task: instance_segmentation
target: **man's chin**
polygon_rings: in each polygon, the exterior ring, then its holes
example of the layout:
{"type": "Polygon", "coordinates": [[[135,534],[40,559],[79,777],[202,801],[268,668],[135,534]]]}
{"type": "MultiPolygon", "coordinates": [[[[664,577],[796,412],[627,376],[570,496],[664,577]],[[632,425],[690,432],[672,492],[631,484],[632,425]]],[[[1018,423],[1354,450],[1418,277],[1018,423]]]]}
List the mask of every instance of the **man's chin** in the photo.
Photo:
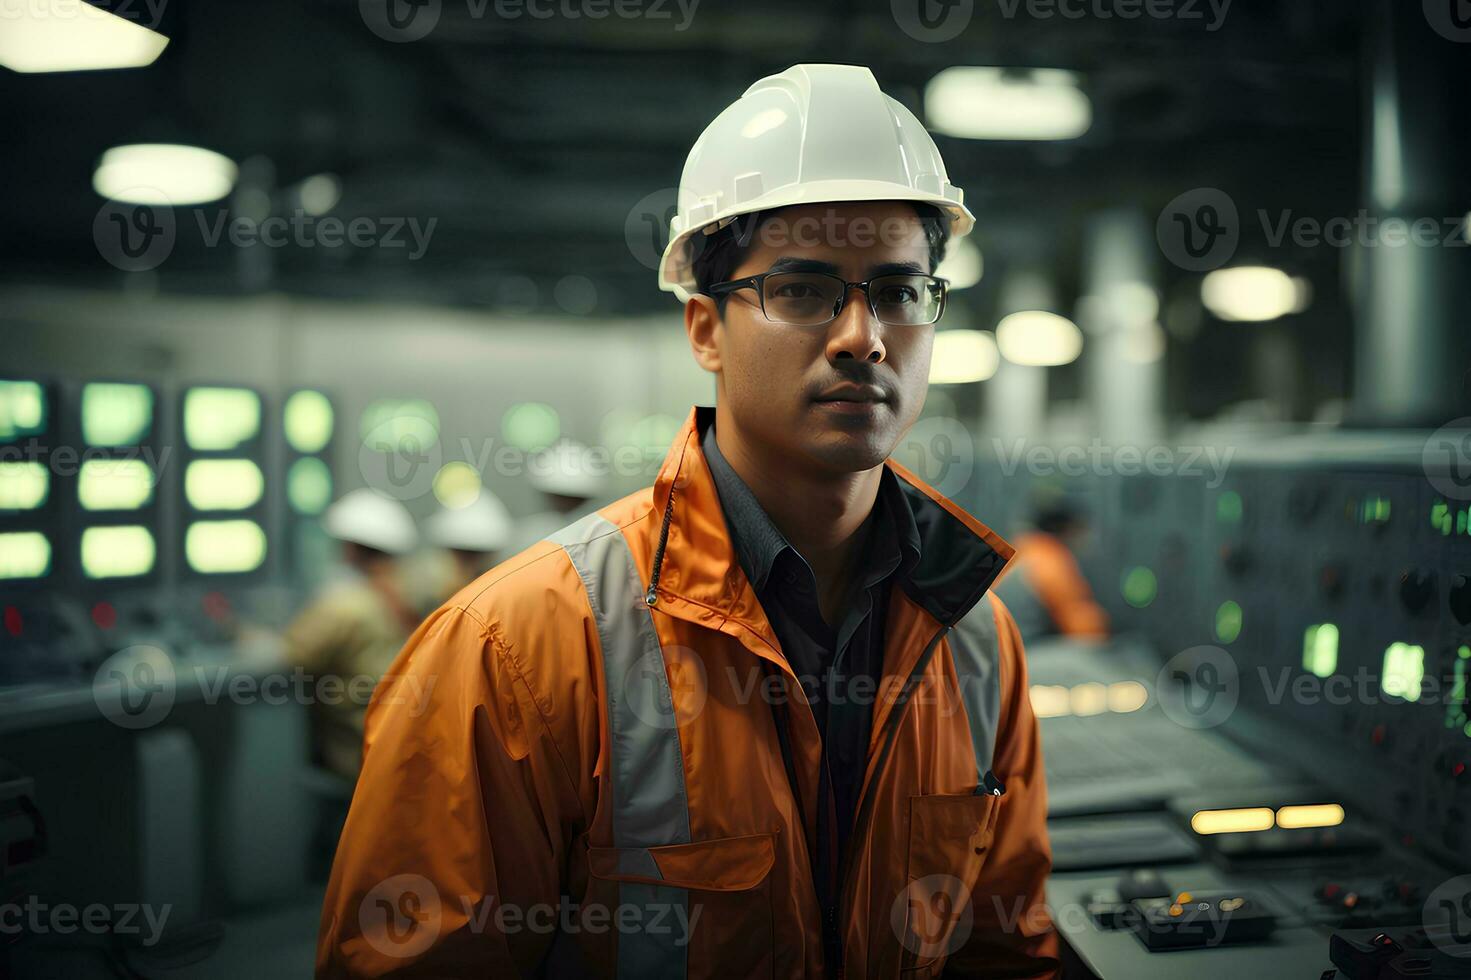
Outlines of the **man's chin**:
{"type": "Polygon", "coordinates": [[[849,473],[865,471],[881,464],[888,458],[897,442],[897,430],[889,425],[852,428],[848,427],[825,427],[824,431],[811,433],[805,440],[808,455],[825,469],[840,473],[849,473]]]}

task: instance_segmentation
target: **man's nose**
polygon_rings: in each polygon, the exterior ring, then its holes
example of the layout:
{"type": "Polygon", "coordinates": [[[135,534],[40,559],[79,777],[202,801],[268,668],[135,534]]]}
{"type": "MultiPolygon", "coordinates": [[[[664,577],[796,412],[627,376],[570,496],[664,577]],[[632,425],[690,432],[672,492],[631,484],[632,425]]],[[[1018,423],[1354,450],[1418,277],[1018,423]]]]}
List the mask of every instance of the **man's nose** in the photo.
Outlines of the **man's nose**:
{"type": "Polygon", "coordinates": [[[829,328],[826,354],[830,362],[847,357],[872,363],[880,363],[886,358],[886,351],[883,341],[883,327],[873,314],[864,291],[856,286],[850,286],[846,301],[838,317],[833,320],[829,328]]]}

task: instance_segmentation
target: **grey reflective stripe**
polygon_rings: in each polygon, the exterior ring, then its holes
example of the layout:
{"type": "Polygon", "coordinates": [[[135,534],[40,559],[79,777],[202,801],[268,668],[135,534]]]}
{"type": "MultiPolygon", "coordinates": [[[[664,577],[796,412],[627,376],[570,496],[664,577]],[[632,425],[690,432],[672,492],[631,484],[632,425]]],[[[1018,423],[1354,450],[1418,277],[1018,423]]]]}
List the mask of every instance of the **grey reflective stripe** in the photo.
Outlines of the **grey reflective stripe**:
{"type": "MultiPolygon", "coordinates": [[[[586,590],[601,644],[611,743],[610,773],[613,819],[613,845],[620,849],[618,871],[649,877],[662,877],[647,847],[690,843],[689,816],[681,749],[663,657],[649,610],[643,600],[644,587],[622,534],[612,523],[595,512],[549,537],[565,549],[586,590]]],[[[682,980],[686,976],[688,940],[675,930],[637,929],[617,932],[617,976],[645,980],[682,980]]],[[[633,882],[619,882],[619,903],[669,912],[688,903],[686,889],[633,882]]]]}
{"type": "Polygon", "coordinates": [[[949,644],[955,666],[976,760],[978,786],[992,765],[1000,714],[1000,683],[994,605],[987,593],[950,633],[949,644]]]}

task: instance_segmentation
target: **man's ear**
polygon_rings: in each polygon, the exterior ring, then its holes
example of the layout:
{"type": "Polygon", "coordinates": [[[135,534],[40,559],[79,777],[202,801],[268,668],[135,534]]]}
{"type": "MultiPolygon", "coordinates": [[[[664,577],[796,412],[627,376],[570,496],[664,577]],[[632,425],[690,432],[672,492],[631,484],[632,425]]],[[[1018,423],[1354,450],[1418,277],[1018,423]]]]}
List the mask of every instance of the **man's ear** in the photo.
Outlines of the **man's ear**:
{"type": "Polygon", "coordinates": [[[722,367],[721,353],[719,348],[720,332],[724,327],[714,298],[703,294],[694,294],[687,302],[684,310],[686,331],[695,360],[700,367],[710,373],[718,373],[722,367]]]}

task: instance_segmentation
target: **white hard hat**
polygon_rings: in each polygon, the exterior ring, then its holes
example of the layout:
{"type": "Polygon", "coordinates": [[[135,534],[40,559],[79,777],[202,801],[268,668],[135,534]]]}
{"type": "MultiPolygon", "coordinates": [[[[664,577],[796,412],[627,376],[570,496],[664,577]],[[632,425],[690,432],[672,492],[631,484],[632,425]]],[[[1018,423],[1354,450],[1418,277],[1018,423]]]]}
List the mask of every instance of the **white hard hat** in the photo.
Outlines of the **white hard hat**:
{"type": "Polygon", "coordinates": [[[954,240],[966,235],[974,225],[973,215],[963,204],[963,191],[949,182],[944,163],[930,134],[907,108],[882,92],[868,67],[802,63],[756,82],[709,124],[690,151],[682,175],[676,215],[670,221],[670,239],[660,264],[659,287],[685,299],[695,286],[690,245],[693,236],[718,230],[736,216],[791,205],[850,201],[899,200],[931,203],[949,216],[954,240]]]}
{"type": "Polygon", "coordinates": [[[340,540],[358,544],[391,554],[406,554],[417,545],[418,534],[411,515],[401,503],[370,488],[359,488],[346,494],[327,509],[323,519],[323,526],[330,535],[340,540]]]}
{"type": "Polygon", "coordinates": [[[531,485],[542,493],[594,499],[603,491],[605,480],[588,448],[581,443],[570,439],[561,439],[556,444],[533,455],[528,463],[531,485]]]}
{"type": "Polygon", "coordinates": [[[441,509],[426,522],[426,538],[437,547],[476,552],[492,552],[503,548],[509,539],[512,526],[512,518],[501,500],[482,486],[479,496],[467,506],[441,509]]]}

